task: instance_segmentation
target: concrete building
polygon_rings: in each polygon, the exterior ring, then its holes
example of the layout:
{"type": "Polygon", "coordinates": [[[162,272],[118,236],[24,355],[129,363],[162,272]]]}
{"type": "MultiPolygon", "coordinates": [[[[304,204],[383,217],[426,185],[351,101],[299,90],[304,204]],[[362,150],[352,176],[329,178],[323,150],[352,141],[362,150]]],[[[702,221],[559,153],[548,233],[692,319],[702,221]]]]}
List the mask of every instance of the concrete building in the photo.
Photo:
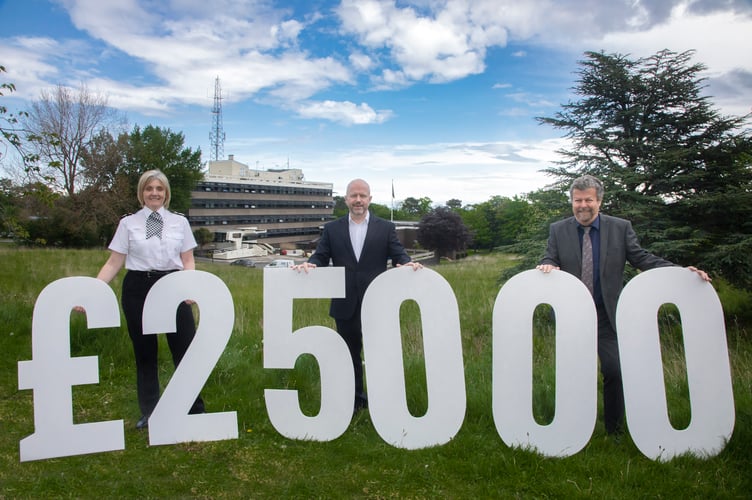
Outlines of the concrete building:
{"type": "Polygon", "coordinates": [[[305,181],[301,169],[279,169],[259,170],[250,168],[229,155],[228,160],[208,161],[208,173],[191,194],[191,206],[188,216],[192,229],[206,228],[215,234],[215,243],[221,244],[227,241],[227,234],[232,231],[251,228],[258,228],[257,241],[285,249],[303,247],[319,237],[321,225],[333,219],[333,183],[305,181]]]}

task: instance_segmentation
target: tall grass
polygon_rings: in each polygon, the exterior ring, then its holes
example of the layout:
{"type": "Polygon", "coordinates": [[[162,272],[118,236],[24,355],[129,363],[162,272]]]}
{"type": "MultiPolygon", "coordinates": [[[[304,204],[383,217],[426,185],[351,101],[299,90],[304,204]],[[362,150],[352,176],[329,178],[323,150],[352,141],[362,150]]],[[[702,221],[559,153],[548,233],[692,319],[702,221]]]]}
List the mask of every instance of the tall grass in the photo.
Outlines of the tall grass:
{"type": "MultiPolygon", "coordinates": [[[[742,498],[749,497],[752,436],[752,344],[741,325],[728,330],[737,417],[734,435],[723,452],[709,460],[688,456],[660,464],[644,457],[626,437],[620,444],[605,438],[601,419],[587,447],[572,458],[550,459],[529,451],[506,447],[497,434],[491,413],[491,320],[500,271],[514,261],[507,255],[483,255],[435,267],[451,284],[459,304],[467,393],[467,410],[463,426],[454,440],[444,446],[414,451],[392,448],[377,435],[366,411],[356,415],[345,435],[329,443],[286,440],[269,423],[263,397],[264,388],[298,388],[304,413],[316,414],[319,396],[318,366],[313,358],[301,357],[294,370],[264,370],[262,354],[262,270],[199,262],[198,268],[220,276],[233,294],[236,319],[232,337],[202,392],[209,411],[237,411],[240,432],[237,440],[149,447],[147,434],[133,429],[138,415],[131,347],[124,327],[87,331],[83,317],[71,316],[71,355],[99,355],[100,384],[74,387],[74,422],[126,419],[126,450],[21,463],[19,459],[19,441],[33,432],[32,391],[18,391],[17,361],[31,359],[31,316],[36,297],[48,283],[66,276],[93,276],[107,257],[104,251],[29,250],[6,247],[0,250],[0,498],[107,497],[402,498],[487,498],[564,497],[629,498],[637,497],[742,498]]],[[[534,414],[539,423],[551,422],[554,409],[554,329],[549,312],[541,305],[535,316],[534,360],[534,414]]],[[[668,308],[661,314],[662,350],[671,421],[679,429],[690,421],[680,329],[668,308]]],[[[416,304],[408,302],[402,305],[401,315],[409,409],[419,416],[427,406],[420,319],[416,304]]],[[[335,327],[328,313],[328,300],[295,300],[293,328],[316,324],[335,327]]],[[[162,382],[166,384],[172,372],[168,351],[162,338],[162,382]]],[[[119,296],[120,282],[118,277],[112,286],[119,296]]]]}

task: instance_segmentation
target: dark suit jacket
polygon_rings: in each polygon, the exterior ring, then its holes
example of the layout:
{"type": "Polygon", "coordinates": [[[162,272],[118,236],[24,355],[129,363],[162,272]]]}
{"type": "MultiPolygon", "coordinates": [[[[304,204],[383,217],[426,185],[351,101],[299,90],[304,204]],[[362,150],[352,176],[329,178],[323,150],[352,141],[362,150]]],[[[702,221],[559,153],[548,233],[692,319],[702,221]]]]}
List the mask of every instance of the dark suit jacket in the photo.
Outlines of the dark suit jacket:
{"type": "MultiPolygon", "coordinates": [[[[638,270],[645,270],[661,267],[673,266],[674,264],[650,253],[641,247],[630,222],[624,219],[600,214],[600,248],[599,271],[600,283],[603,302],[611,323],[615,327],[615,316],[618,299],[624,284],[624,268],[627,261],[638,270]]],[[[557,266],[580,279],[582,254],[578,231],[578,224],[574,216],[564,220],[551,224],[546,252],[540,264],[549,264],[557,266]]]]}
{"type": "Polygon", "coordinates": [[[331,265],[345,267],[346,275],[346,297],[342,299],[333,299],[330,308],[330,315],[336,319],[348,319],[354,316],[368,286],[374,278],[387,269],[387,262],[391,257],[392,265],[408,263],[411,259],[398,239],[394,224],[371,214],[360,260],[356,260],[349,234],[349,216],[342,217],[326,224],[316,250],[308,261],[320,267],[331,265]]]}

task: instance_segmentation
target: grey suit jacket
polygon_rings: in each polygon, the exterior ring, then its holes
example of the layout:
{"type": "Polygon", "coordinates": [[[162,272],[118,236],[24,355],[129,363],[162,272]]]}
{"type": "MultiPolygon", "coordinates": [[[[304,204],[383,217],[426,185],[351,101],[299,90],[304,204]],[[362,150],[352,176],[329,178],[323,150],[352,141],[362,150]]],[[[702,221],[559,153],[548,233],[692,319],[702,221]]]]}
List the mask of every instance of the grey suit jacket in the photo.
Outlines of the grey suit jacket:
{"type": "MultiPolygon", "coordinates": [[[[645,270],[676,265],[671,262],[654,255],[641,247],[630,222],[624,219],[600,214],[600,248],[599,271],[600,284],[603,302],[611,323],[615,327],[615,318],[617,302],[624,284],[624,269],[627,261],[638,270],[645,270]]],[[[580,279],[581,275],[581,266],[582,252],[577,230],[579,226],[574,216],[551,224],[546,252],[540,263],[554,265],[580,279]]]]}
{"type": "Polygon", "coordinates": [[[408,263],[411,259],[397,237],[394,224],[371,214],[360,259],[356,260],[349,234],[349,216],[342,217],[326,224],[316,250],[308,261],[321,267],[330,265],[345,267],[346,283],[346,297],[342,299],[333,299],[330,308],[330,315],[336,319],[351,319],[357,311],[356,307],[360,304],[367,288],[373,279],[387,269],[387,260],[392,259],[392,265],[408,263]]]}

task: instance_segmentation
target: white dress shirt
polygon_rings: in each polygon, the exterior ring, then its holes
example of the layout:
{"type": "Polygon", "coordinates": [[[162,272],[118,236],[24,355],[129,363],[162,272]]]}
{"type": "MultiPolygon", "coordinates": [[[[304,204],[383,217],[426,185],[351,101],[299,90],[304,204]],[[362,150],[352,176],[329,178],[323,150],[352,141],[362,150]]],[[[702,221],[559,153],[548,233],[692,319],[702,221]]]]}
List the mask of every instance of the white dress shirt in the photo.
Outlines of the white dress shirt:
{"type": "Polygon", "coordinates": [[[359,261],[367,232],[370,216],[370,212],[367,212],[364,221],[357,223],[353,221],[351,215],[349,218],[349,231],[351,243],[357,260],[359,261]]]}
{"type": "Polygon", "coordinates": [[[158,270],[163,271],[184,269],[180,254],[196,247],[196,242],[187,219],[183,216],[169,211],[162,207],[158,210],[163,220],[162,237],[146,238],[146,220],[152,212],[149,208],[144,207],[137,212],[121,219],[115,234],[108,248],[113,251],[126,255],[125,268],[129,270],[140,271],[158,270]]]}

